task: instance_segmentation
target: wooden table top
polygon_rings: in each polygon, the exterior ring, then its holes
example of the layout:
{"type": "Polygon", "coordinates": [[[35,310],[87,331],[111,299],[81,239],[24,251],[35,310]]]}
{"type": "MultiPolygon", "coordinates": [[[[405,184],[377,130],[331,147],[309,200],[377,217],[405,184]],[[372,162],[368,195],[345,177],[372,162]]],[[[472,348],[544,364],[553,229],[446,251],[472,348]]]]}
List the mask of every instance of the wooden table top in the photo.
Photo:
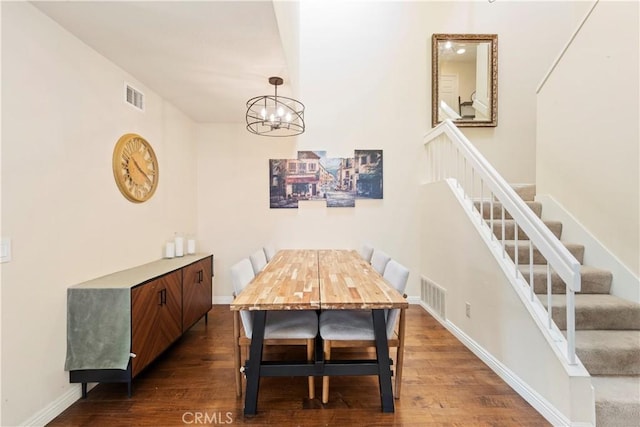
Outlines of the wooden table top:
{"type": "Polygon", "coordinates": [[[355,251],[337,250],[319,250],[319,270],[321,305],[321,309],[370,309],[407,308],[408,304],[405,298],[384,280],[380,274],[355,251]]]}
{"type": "Polygon", "coordinates": [[[235,299],[231,304],[231,310],[307,310],[320,308],[320,289],[318,279],[318,255],[316,250],[282,250],[277,253],[260,273],[254,279],[235,299]]]}
{"type": "Polygon", "coordinates": [[[361,309],[406,308],[409,303],[373,269],[370,264],[363,260],[356,251],[344,250],[283,250],[278,252],[268,264],[231,304],[231,310],[298,310],[321,309],[361,309]]]}

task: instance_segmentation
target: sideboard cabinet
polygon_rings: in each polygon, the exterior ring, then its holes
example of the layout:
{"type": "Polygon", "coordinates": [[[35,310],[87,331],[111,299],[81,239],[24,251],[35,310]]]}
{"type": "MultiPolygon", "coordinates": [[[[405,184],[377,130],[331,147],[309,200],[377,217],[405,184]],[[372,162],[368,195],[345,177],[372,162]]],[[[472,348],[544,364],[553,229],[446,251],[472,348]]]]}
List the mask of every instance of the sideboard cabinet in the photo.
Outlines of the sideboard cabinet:
{"type": "Polygon", "coordinates": [[[207,314],[212,307],[213,256],[209,254],[198,254],[170,259],[164,259],[79,284],[68,288],[67,299],[67,356],[65,368],[70,374],[70,383],[82,383],[82,396],[86,397],[88,382],[127,382],[130,397],[132,380],[185,332],[207,314]]]}
{"type": "Polygon", "coordinates": [[[212,293],[211,279],[212,275],[212,263],[208,259],[204,259],[183,268],[183,281],[182,294],[183,300],[182,323],[183,330],[187,330],[201,318],[203,312],[207,312],[211,309],[212,293]]]}

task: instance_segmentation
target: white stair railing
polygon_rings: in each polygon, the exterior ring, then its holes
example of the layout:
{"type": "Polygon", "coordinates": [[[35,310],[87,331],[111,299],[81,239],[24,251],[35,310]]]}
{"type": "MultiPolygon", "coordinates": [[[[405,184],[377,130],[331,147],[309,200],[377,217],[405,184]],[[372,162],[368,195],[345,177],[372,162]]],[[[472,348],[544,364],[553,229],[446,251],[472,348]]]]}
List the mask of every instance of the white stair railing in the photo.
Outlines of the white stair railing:
{"type": "Polygon", "coordinates": [[[516,193],[453,123],[448,118],[426,134],[424,139],[427,158],[427,182],[433,182],[453,178],[464,195],[465,207],[477,215],[482,227],[486,227],[494,241],[502,247],[502,262],[513,263],[513,278],[522,285],[530,288],[528,298],[523,299],[530,305],[531,311],[548,329],[555,342],[561,346],[559,350],[569,364],[577,365],[575,351],[575,292],[579,292],[581,288],[580,263],[516,193]],[[566,339],[560,334],[552,319],[552,271],[556,272],[566,286],[566,339]],[[547,310],[540,310],[534,290],[534,253],[536,249],[547,261],[546,285],[547,289],[547,310]],[[515,225],[513,260],[507,255],[507,246],[505,236],[505,218],[508,213],[513,218],[515,225]],[[519,254],[518,233],[520,229],[528,238],[528,260],[523,262],[519,254]],[[495,237],[494,228],[494,209],[499,204],[501,225],[500,238],[495,237]],[[530,279],[528,283],[521,273],[520,265],[528,264],[530,279]],[[484,219],[485,203],[490,208],[488,221],[484,219]]]}

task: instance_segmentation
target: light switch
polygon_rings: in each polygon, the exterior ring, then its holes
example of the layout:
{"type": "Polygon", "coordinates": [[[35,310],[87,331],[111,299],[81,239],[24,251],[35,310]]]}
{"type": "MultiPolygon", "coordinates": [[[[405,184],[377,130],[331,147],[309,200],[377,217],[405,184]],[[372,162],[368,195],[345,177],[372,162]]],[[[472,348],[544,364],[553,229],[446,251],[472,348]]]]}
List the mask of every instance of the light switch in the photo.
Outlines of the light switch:
{"type": "Polygon", "coordinates": [[[2,238],[0,241],[0,263],[8,262],[11,261],[11,239],[9,238],[2,238]]]}

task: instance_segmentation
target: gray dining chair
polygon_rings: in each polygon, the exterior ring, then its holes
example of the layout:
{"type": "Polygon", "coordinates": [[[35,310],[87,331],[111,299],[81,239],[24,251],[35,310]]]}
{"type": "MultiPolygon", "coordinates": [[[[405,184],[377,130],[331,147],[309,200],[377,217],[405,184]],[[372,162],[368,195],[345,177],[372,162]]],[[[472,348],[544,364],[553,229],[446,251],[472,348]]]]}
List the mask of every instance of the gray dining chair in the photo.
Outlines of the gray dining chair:
{"type": "Polygon", "coordinates": [[[374,248],[370,246],[365,244],[361,248],[359,252],[360,256],[366,261],[370,263],[374,249],[374,248]]]}
{"type": "Polygon", "coordinates": [[[391,258],[388,254],[378,249],[374,249],[372,253],[371,260],[370,262],[372,266],[378,273],[383,274],[384,271],[387,264],[391,258]]]}
{"type": "Polygon", "coordinates": [[[272,260],[275,255],[277,251],[276,248],[270,245],[268,245],[263,247],[264,253],[265,253],[266,261],[269,262],[272,260]]]}
{"type": "MultiPolygon", "coordinates": [[[[371,310],[328,310],[322,312],[319,319],[321,336],[324,341],[324,354],[325,360],[330,360],[332,347],[375,347],[375,340],[371,310]]],[[[386,317],[386,330],[389,348],[396,348],[395,373],[395,390],[394,395],[397,400],[400,396],[404,353],[405,309],[391,309],[385,311],[386,317]],[[395,323],[399,323],[397,329],[395,323]]],[[[383,276],[386,282],[395,288],[400,294],[404,295],[409,273],[408,269],[394,260],[390,260],[386,265],[383,276]]],[[[322,402],[327,404],[329,392],[329,376],[323,376],[322,402]]]]}
{"type": "MultiPolygon", "coordinates": [[[[307,349],[307,360],[312,361],[314,357],[315,339],[318,332],[318,314],[314,311],[284,311],[268,311],[266,321],[264,336],[264,345],[305,345],[307,349]]],[[[248,351],[251,341],[253,326],[253,313],[246,310],[234,311],[233,327],[234,331],[234,357],[236,388],[236,393],[239,398],[242,394],[241,360],[243,353],[248,357],[248,351]]],[[[231,268],[232,283],[234,290],[234,296],[238,295],[255,277],[251,261],[245,258],[235,264],[231,268]]],[[[315,395],[314,377],[308,377],[309,398],[313,399],[315,395]]]]}
{"type": "Polygon", "coordinates": [[[268,262],[265,253],[263,249],[259,249],[250,255],[250,261],[255,275],[262,271],[268,262]]]}

